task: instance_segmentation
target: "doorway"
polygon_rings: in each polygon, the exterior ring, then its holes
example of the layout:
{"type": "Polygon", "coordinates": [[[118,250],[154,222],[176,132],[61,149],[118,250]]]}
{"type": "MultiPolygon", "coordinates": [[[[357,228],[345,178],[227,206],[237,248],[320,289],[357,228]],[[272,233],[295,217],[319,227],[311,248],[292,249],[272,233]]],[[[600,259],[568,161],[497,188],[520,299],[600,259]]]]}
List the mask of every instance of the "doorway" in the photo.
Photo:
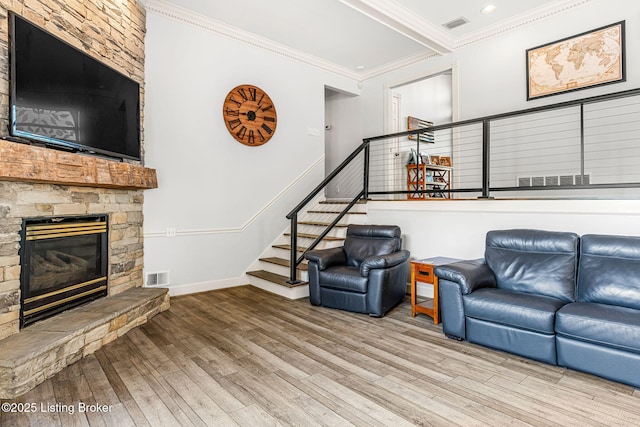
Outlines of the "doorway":
{"type": "MultiPolygon", "coordinates": [[[[452,65],[444,69],[438,70],[410,79],[394,83],[387,86],[387,133],[394,133],[408,130],[408,117],[414,117],[437,125],[449,123],[457,120],[457,94],[455,90],[456,80],[455,67],[452,65]]],[[[387,166],[387,191],[403,191],[407,189],[407,177],[406,166],[409,161],[413,149],[419,153],[423,151],[427,153],[452,156],[453,150],[451,136],[439,133],[434,144],[419,144],[417,151],[415,141],[411,141],[406,137],[389,140],[386,152],[387,158],[385,162],[387,166]]],[[[403,194],[390,197],[396,199],[402,199],[407,197],[403,194]]]]}

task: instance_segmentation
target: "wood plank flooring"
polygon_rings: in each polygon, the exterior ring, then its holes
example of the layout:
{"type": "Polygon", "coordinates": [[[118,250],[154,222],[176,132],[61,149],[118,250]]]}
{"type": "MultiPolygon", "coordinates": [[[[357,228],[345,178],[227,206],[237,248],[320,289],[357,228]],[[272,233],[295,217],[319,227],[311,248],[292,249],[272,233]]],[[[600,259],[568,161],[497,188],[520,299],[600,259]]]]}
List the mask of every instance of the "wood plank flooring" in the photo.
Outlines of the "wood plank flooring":
{"type": "Polygon", "coordinates": [[[291,301],[250,286],[245,286],[172,298],[171,308],[82,360],[70,366],[19,399],[1,402],[23,412],[0,411],[0,426],[403,426],[415,425],[514,426],[640,426],[640,390],[584,374],[445,338],[428,316],[411,317],[408,299],[382,319],[309,305],[308,300],[291,301]]]}

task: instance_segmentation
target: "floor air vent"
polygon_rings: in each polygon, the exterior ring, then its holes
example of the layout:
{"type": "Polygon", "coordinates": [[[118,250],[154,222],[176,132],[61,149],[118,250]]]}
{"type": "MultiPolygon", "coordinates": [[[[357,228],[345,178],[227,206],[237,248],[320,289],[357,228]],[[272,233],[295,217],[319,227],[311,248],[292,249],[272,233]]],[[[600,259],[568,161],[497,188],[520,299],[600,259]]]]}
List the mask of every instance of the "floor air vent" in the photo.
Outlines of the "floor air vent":
{"type": "Polygon", "coordinates": [[[160,286],[165,286],[169,285],[169,271],[160,272],[148,273],[146,275],[145,286],[149,287],[160,286]]]}

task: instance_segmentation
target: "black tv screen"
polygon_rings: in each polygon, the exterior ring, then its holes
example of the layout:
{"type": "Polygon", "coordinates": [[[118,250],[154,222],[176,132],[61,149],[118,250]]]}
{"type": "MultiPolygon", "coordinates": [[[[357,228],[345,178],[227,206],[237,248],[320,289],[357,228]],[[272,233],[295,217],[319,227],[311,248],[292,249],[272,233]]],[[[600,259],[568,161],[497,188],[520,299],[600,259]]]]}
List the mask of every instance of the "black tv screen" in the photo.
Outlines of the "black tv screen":
{"type": "Polygon", "coordinates": [[[61,40],[37,26],[14,14],[10,14],[11,55],[10,60],[10,135],[42,142],[52,146],[121,158],[140,159],[140,139],[139,86],[136,82],[61,40]]]}

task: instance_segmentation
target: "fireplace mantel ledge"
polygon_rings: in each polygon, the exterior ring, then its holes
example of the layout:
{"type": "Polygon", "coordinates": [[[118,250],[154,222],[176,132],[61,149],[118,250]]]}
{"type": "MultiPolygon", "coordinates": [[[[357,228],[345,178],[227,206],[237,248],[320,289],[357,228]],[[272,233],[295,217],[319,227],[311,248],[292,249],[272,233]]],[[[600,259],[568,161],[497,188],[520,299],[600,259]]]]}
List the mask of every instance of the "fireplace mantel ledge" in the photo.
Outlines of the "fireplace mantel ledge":
{"type": "Polygon", "coordinates": [[[0,138],[0,180],[26,182],[122,189],[151,189],[158,188],[156,170],[139,165],[114,161],[90,156],[72,153],[8,141],[0,138]]]}

